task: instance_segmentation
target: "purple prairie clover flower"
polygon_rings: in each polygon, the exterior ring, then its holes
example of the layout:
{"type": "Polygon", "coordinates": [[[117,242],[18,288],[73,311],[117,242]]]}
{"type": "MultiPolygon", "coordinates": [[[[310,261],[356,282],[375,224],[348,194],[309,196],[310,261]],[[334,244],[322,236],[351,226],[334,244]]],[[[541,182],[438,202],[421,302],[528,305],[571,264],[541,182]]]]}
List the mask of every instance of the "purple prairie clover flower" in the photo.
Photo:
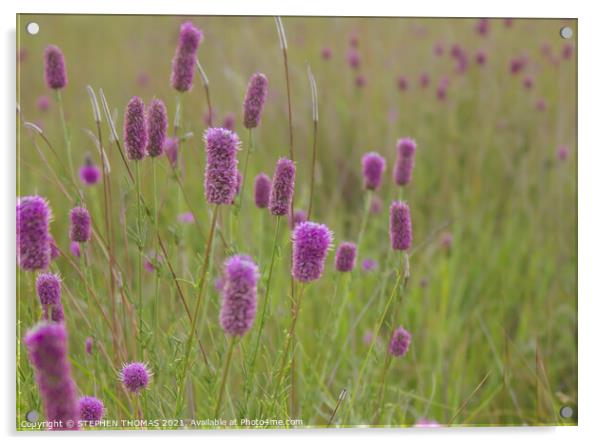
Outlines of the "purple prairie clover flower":
{"type": "Polygon", "coordinates": [[[307,221],[307,214],[304,210],[300,209],[296,209],[293,214],[292,219],[289,211],[288,217],[289,221],[289,225],[291,229],[294,229],[299,223],[307,221]]]}
{"type": "Polygon", "coordinates": [[[364,187],[369,190],[377,190],[381,185],[383,173],[386,167],[386,160],[376,152],[369,152],[362,157],[362,170],[364,181],[364,187]]]}
{"type": "Polygon", "coordinates": [[[360,89],[364,87],[366,85],[367,81],[367,80],[366,76],[362,74],[358,74],[355,79],[355,83],[356,87],[360,88],[360,89]]]}
{"type": "Polygon", "coordinates": [[[263,209],[268,207],[269,203],[271,188],[271,180],[265,173],[261,173],[256,176],[254,183],[254,197],[255,205],[259,208],[263,209]]]}
{"type": "Polygon", "coordinates": [[[370,272],[374,270],[378,267],[378,263],[373,259],[369,258],[367,258],[362,261],[362,270],[366,272],[370,272]]]}
{"type": "Polygon", "coordinates": [[[478,65],[483,66],[486,64],[487,60],[487,55],[485,51],[483,50],[478,50],[475,55],[475,61],[478,65]]]}
{"type": "Polygon", "coordinates": [[[72,241],[70,245],[70,250],[73,256],[77,257],[78,259],[81,255],[81,248],[78,242],[72,241]]]}
{"type": "Polygon", "coordinates": [[[335,266],[338,272],[348,272],[352,271],[355,265],[357,248],[355,244],[351,242],[344,242],[339,245],[336,251],[335,258],[335,266]]]}
{"type": "Polygon", "coordinates": [[[19,266],[24,270],[31,271],[41,269],[47,269],[50,263],[51,256],[50,245],[49,224],[51,217],[51,212],[48,204],[45,199],[39,196],[26,196],[19,199],[17,203],[16,212],[16,222],[18,257],[19,266]]]}
{"type": "Polygon", "coordinates": [[[147,365],[141,362],[132,362],[130,363],[124,364],[120,373],[119,377],[123,385],[127,391],[137,394],[142,390],[147,388],[151,375],[147,367],[147,365]]]}
{"type": "Polygon", "coordinates": [[[397,78],[397,85],[399,90],[401,91],[405,91],[408,89],[409,85],[408,78],[402,75],[397,78]]]}
{"type": "Polygon", "coordinates": [[[90,355],[92,355],[94,342],[92,337],[87,337],[85,341],[85,349],[87,354],[90,355]]]}
{"type": "Polygon", "coordinates": [[[569,147],[566,145],[560,145],[557,150],[557,159],[560,161],[566,161],[568,157],[569,151],[569,147]]]}
{"type": "Polygon", "coordinates": [[[461,74],[465,72],[468,67],[468,56],[465,50],[458,44],[454,44],[450,51],[451,56],[455,59],[456,63],[456,68],[455,66],[456,72],[461,74]]]}
{"type": "Polygon", "coordinates": [[[389,344],[388,349],[389,354],[395,356],[400,357],[404,356],[407,352],[409,348],[411,340],[411,335],[404,328],[400,326],[394,331],[389,344]]]}
{"type": "Polygon", "coordinates": [[[292,238],[293,246],[292,274],[295,279],[301,282],[308,282],[316,280],[320,278],[324,270],[324,265],[328,251],[332,244],[332,233],[326,225],[306,221],[297,225],[293,232],[292,238]]]}
{"type": "Polygon", "coordinates": [[[50,99],[47,95],[43,95],[39,97],[38,98],[36,102],[37,107],[40,112],[47,112],[50,108],[50,99]]]}
{"type": "Polygon", "coordinates": [[[222,125],[222,127],[228,130],[233,131],[235,127],[235,114],[231,112],[228,112],[224,117],[222,125]]]}
{"type": "Polygon", "coordinates": [[[197,56],[198,47],[203,38],[202,32],[189,22],[181,24],[178,44],[175,55],[172,62],[171,86],[179,92],[184,92],[189,91],[192,87],[197,56]]]}
{"type": "Polygon", "coordinates": [[[427,89],[430,83],[430,77],[428,73],[424,72],[420,74],[419,79],[419,83],[422,89],[427,89]]]}
{"type": "Polygon", "coordinates": [[[89,242],[91,235],[91,220],[90,215],[87,209],[83,207],[74,207],[70,213],[70,240],[76,242],[80,243],[89,242]]]}
{"type": "Polygon", "coordinates": [[[236,255],[226,259],[222,288],[221,292],[222,298],[222,302],[220,314],[220,324],[223,330],[230,336],[243,336],[248,332],[252,325],[256,315],[257,299],[257,283],[259,279],[259,274],[258,267],[249,256],[243,255],[236,255]]]}
{"type": "Polygon", "coordinates": [[[515,75],[523,71],[527,63],[527,61],[526,57],[522,56],[518,56],[511,59],[510,62],[509,66],[509,70],[511,74],[515,75]]]}
{"type": "Polygon", "coordinates": [[[165,141],[164,150],[169,161],[172,167],[175,168],[177,167],[178,155],[178,139],[174,137],[168,137],[165,141]]]}
{"type": "Polygon", "coordinates": [[[158,99],[153,99],[148,107],[147,116],[148,141],[147,152],[152,157],[156,157],[163,154],[168,125],[168,120],[166,108],[163,102],[158,99]]]}
{"type": "Polygon", "coordinates": [[[54,238],[50,233],[49,236],[50,256],[51,261],[59,257],[60,255],[60,251],[54,238]]]}
{"type": "Polygon", "coordinates": [[[321,53],[320,53],[323,60],[330,60],[332,56],[332,49],[329,47],[324,47],[321,49],[321,53]]]}
{"type": "Polygon", "coordinates": [[[57,304],[61,302],[61,279],[56,274],[50,273],[43,273],[38,275],[36,282],[36,292],[42,306],[57,304]]]}
{"type": "Polygon", "coordinates": [[[64,321],[64,311],[62,303],[51,305],[44,309],[43,318],[48,321],[48,307],[50,310],[50,320],[56,323],[60,323],[64,321]]]}
{"type": "Polygon", "coordinates": [[[347,61],[350,67],[355,70],[359,69],[361,61],[358,52],[354,49],[350,49],[347,53],[347,61]]]}
{"type": "Polygon", "coordinates": [[[436,92],[437,99],[442,102],[446,100],[447,96],[447,90],[449,86],[449,81],[448,77],[445,76],[440,79],[436,92]]]}
{"type": "Polygon", "coordinates": [[[79,174],[81,182],[86,185],[94,185],[99,181],[100,177],[100,169],[93,163],[92,159],[89,155],[85,157],[84,165],[79,169],[79,174]]]}
{"type": "Polygon", "coordinates": [[[257,127],[260,122],[264,106],[268,92],[268,78],[262,73],[254,73],[249,80],[243,104],[243,121],[245,128],[250,129],[257,127]]]}
{"type": "Polygon", "coordinates": [[[127,153],[129,160],[143,160],[147,153],[148,131],[144,111],[144,103],[141,98],[134,96],[130,100],[126,108],[124,120],[124,140],[127,153]]]}
{"type": "Polygon", "coordinates": [[[485,36],[489,34],[490,28],[490,23],[489,19],[483,18],[484,19],[479,19],[475,27],[475,31],[479,34],[483,36],[485,36]]]}
{"type": "Polygon", "coordinates": [[[523,87],[528,90],[531,90],[533,86],[534,82],[532,77],[528,75],[523,78],[523,87]]]}
{"type": "Polygon", "coordinates": [[[206,154],[205,179],[204,183],[205,189],[205,197],[208,203],[215,204],[231,204],[236,194],[237,182],[237,166],[238,162],[236,156],[239,149],[239,141],[238,136],[234,132],[221,128],[208,128],[204,134],[206,154]]]}
{"type": "Polygon", "coordinates": [[[193,213],[189,212],[185,212],[178,215],[177,220],[181,223],[189,224],[193,223],[195,219],[193,213]]]}
{"type": "Polygon", "coordinates": [[[44,407],[45,420],[50,423],[49,429],[78,429],[78,423],[79,419],[75,384],[72,378],[70,364],[68,358],[68,343],[66,327],[63,323],[48,323],[42,322],[27,333],[24,339],[30,361],[34,369],[36,381],[44,407]]]}
{"type": "Polygon", "coordinates": [[[400,186],[406,186],[410,183],[414,166],[416,147],[416,142],[410,138],[403,138],[398,140],[397,145],[397,157],[394,169],[393,175],[395,183],[400,186]]]}
{"type": "Polygon", "coordinates": [[[434,420],[422,417],[414,425],[414,427],[425,428],[437,428],[442,426],[439,423],[434,420]]]}
{"type": "Polygon", "coordinates": [[[94,424],[95,422],[99,422],[103,418],[105,409],[102,401],[94,397],[90,396],[84,396],[79,399],[78,404],[79,414],[80,420],[94,424]]]}
{"type": "Polygon", "coordinates": [[[288,214],[292,201],[294,191],[296,170],[294,162],[286,158],[280,158],[277,162],[275,172],[273,177],[271,191],[270,189],[269,209],[272,215],[281,216],[288,214]]]}
{"type": "Polygon", "coordinates": [[[574,50],[574,46],[570,43],[567,43],[563,46],[561,55],[564,60],[569,60],[572,56],[574,50]]]}
{"type": "Polygon", "coordinates": [[[54,45],[48,45],[44,51],[45,73],[45,80],[48,88],[56,90],[66,87],[68,80],[64,56],[60,48],[54,45]]]}
{"type": "Polygon", "coordinates": [[[406,202],[394,201],[390,207],[390,227],[389,227],[391,246],[393,250],[399,250],[406,251],[410,249],[412,242],[412,229],[410,209],[406,202]]]}

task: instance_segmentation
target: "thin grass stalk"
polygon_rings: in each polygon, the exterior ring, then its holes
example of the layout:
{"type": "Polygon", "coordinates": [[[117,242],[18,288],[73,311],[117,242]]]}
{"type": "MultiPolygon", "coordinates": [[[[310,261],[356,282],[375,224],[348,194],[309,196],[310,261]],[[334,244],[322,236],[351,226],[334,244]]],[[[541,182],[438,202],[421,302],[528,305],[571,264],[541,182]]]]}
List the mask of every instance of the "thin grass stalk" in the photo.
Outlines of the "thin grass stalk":
{"type": "Polygon", "coordinates": [[[203,68],[198,59],[196,61],[196,66],[202,81],[205,92],[208,110],[208,119],[209,127],[213,127],[213,112],[210,95],[209,86],[209,81],[207,76],[203,68]]]}
{"type": "MultiPolygon", "coordinates": [[[[156,168],[156,160],[153,156],[151,160],[152,165],[153,187],[153,194],[154,224],[155,232],[157,235],[159,231],[158,214],[157,181],[156,168]]],[[[155,271],[155,288],[154,305],[153,330],[155,334],[155,341],[158,337],[158,332],[157,328],[158,324],[159,289],[160,279],[158,271],[155,271]]],[[[158,251],[158,240],[156,237],[155,244],[155,252],[158,251]]],[[[155,253],[155,261],[159,260],[156,253],[155,253]]]]}
{"type": "Polygon", "coordinates": [[[142,317],[143,309],[142,302],[143,298],[142,287],[142,269],[143,265],[142,252],[143,247],[142,232],[141,194],[140,161],[135,161],[136,177],[137,215],[137,233],[138,261],[137,275],[138,277],[138,338],[139,354],[140,360],[143,360],[143,349],[142,334],[143,326],[142,317]]]}
{"type": "Polygon", "coordinates": [[[315,170],[317,158],[317,146],[318,124],[319,117],[318,116],[318,97],[316,84],[314,76],[309,65],[308,64],[307,68],[310,85],[312,101],[312,119],[313,123],[312,154],[311,168],[310,185],[310,192],[307,219],[311,221],[311,217],[313,208],[315,181],[315,170]]]}
{"type": "Polygon", "coordinates": [[[71,138],[69,129],[66,122],[62,94],[60,89],[56,89],[56,96],[59,107],[60,116],[63,134],[64,139],[67,151],[68,163],[69,164],[70,176],[75,184],[74,167],[72,156],[71,143],[71,138]]]}
{"type": "Polygon", "coordinates": [[[243,170],[242,179],[241,190],[240,190],[238,207],[237,209],[239,213],[242,208],[243,202],[246,182],[247,178],[248,167],[250,156],[254,148],[254,143],[253,132],[251,128],[249,128],[249,147],[247,148],[243,170]]]}
{"type": "Polygon", "coordinates": [[[236,337],[230,337],[229,340],[229,344],[223,371],[222,374],[222,378],[219,391],[215,409],[214,413],[214,417],[218,418],[219,415],[225,387],[230,367],[232,357],[234,349],[236,342],[236,337]]]}
{"type": "Polygon", "coordinates": [[[384,361],[383,368],[380,379],[380,387],[375,410],[375,416],[373,421],[373,425],[379,425],[383,407],[384,397],[384,392],[386,379],[391,362],[391,356],[387,354],[384,361]]]}
{"type": "Polygon", "coordinates": [[[180,416],[183,400],[183,394],[188,366],[189,359],[192,346],[192,341],[195,332],[202,299],[208,265],[210,258],[210,254],[212,250],[212,245],[219,209],[219,204],[215,204],[214,208],[210,230],[206,245],[204,258],[198,285],[198,294],[191,326],[191,330],[188,337],[181,378],[179,384],[179,388],[176,403],[176,417],[180,416]]]}

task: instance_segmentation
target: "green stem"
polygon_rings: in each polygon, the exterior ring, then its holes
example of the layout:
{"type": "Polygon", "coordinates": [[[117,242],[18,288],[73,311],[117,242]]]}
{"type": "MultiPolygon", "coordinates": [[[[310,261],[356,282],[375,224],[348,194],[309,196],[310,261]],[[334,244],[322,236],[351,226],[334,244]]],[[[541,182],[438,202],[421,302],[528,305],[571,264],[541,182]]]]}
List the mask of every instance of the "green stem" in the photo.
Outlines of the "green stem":
{"type": "Polygon", "coordinates": [[[361,252],[361,245],[366,228],[372,200],[373,195],[371,190],[368,190],[365,198],[365,202],[363,215],[357,242],[357,250],[361,252]]]}
{"type": "Polygon", "coordinates": [[[142,255],[143,244],[142,237],[142,231],[141,194],[141,186],[140,165],[140,161],[135,161],[136,175],[136,183],[137,205],[137,216],[138,248],[138,325],[138,336],[139,354],[140,360],[143,360],[143,350],[142,333],[143,329],[142,314],[142,301],[143,297],[142,288],[142,267],[143,262],[142,255]]]}
{"type": "Polygon", "coordinates": [[[214,415],[217,418],[219,415],[225,387],[232,357],[235,344],[236,344],[236,337],[232,337],[229,341],[229,345],[225,363],[224,368],[222,375],[222,379],[216,404],[214,415]]]}
{"type": "Polygon", "coordinates": [[[249,161],[250,155],[254,148],[254,142],[252,129],[249,129],[249,146],[246,152],[246,154],[243,172],[241,188],[240,192],[238,210],[242,208],[244,196],[245,186],[247,178],[248,165],[249,161]]]}
{"type": "Polygon", "coordinates": [[[379,395],[377,399],[376,412],[374,420],[373,425],[379,425],[383,406],[384,398],[384,392],[386,379],[391,362],[391,357],[387,354],[384,364],[381,376],[380,382],[380,386],[379,395]]]}
{"type": "MultiPolygon", "coordinates": [[[[152,161],[153,189],[153,197],[154,217],[155,233],[159,234],[158,213],[157,183],[156,168],[156,160],[153,156],[152,161]]],[[[154,319],[153,332],[155,333],[155,337],[158,338],[158,318],[159,296],[159,280],[160,280],[158,271],[155,271],[155,287],[154,310],[154,319]]],[[[156,237],[155,244],[155,260],[159,259],[157,255],[159,249],[158,246],[158,241],[156,237]]]]}
{"type": "Polygon", "coordinates": [[[65,117],[64,106],[62,96],[60,89],[56,89],[56,94],[57,100],[59,107],[62,129],[66,147],[69,167],[69,172],[73,183],[75,184],[74,170],[74,166],[72,157],[71,144],[71,138],[69,129],[67,126],[65,117]]]}

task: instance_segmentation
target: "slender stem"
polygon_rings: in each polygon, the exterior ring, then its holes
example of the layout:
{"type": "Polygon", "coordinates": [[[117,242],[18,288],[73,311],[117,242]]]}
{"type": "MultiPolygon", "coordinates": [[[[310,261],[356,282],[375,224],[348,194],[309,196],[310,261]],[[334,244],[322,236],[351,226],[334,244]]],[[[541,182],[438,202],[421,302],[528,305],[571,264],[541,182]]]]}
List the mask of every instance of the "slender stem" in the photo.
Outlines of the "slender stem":
{"type": "Polygon", "coordinates": [[[142,316],[142,266],[143,262],[142,257],[142,247],[143,243],[142,238],[142,228],[141,221],[142,221],[140,192],[141,186],[140,165],[140,161],[135,161],[136,175],[136,183],[137,205],[137,221],[138,243],[138,322],[138,336],[139,354],[140,360],[143,360],[143,350],[142,333],[143,329],[142,316]]]}
{"type": "Polygon", "coordinates": [[[57,102],[58,102],[63,133],[63,134],[67,151],[68,162],[69,164],[70,176],[75,184],[74,173],[74,166],[72,157],[71,146],[71,139],[70,132],[67,126],[65,117],[64,106],[62,96],[60,89],[56,89],[57,102]]]}
{"type": "Polygon", "coordinates": [[[272,252],[266,286],[266,291],[261,316],[259,322],[259,326],[256,343],[251,357],[247,380],[247,397],[248,395],[248,391],[252,382],[252,377],[262,335],[267,309],[270,304],[270,293],[272,276],[277,248],[277,243],[279,234],[280,222],[281,216],[276,216],[276,225],[273,243],[272,252]]]}
{"type": "MultiPolygon", "coordinates": [[[[153,197],[154,219],[155,232],[158,236],[159,231],[158,214],[157,180],[156,169],[156,159],[153,157],[151,161],[152,165],[153,185],[153,197]]],[[[154,327],[153,331],[155,334],[155,338],[158,338],[158,318],[159,296],[159,282],[160,280],[158,271],[155,271],[155,287],[154,310],[154,327]]],[[[157,255],[158,249],[158,239],[156,239],[155,244],[155,260],[159,259],[157,255]]]]}
{"type": "Polygon", "coordinates": [[[236,337],[229,338],[229,345],[225,363],[222,375],[222,380],[220,386],[218,398],[216,404],[214,415],[217,418],[219,415],[225,387],[229,370],[234,347],[236,343],[236,337]]]}
{"type": "Polygon", "coordinates": [[[357,242],[357,250],[361,252],[361,245],[366,228],[373,196],[373,192],[369,189],[366,194],[363,215],[357,242]]]}
{"type": "Polygon", "coordinates": [[[317,141],[318,123],[315,119],[313,122],[313,139],[311,171],[310,184],[310,192],[307,219],[311,221],[311,216],[313,207],[313,203],[315,180],[315,171],[317,155],[317,141]]]}
{"type": "Polygon", "coordinates": [[[201,302],[203,294],[205,279],[208,267],[217,218],[218,216],[219,204],[216,204],[213,212],[211,226],[205,250],[205,254],[198,286],[198,295],[192,320],[190,333],[188,337],[181,378],[179,384],[179,388],[176,403],[176,418],[180,414],[182,407],[182,403],[184,387],[191,349],[192,345],[192,341],[196,330],[196,326],[200,310],[201,302]]]}
{"type": "Polygon", "coordinates": [[[382,411],[384,399],[384,392],[386,379],[391,362],[391,356],[387,354],[383,367],[383,369],[381,374],[379,395],[377,399],[377,403],[373,425],[377,425],[380,423],[380,419],[382,411]]]}
{"type": "Polygon", "coordinates": [[[245,186],[247,178],[248,165],[249,161],[250,155],[254,148],[254,142],[252,129],[249,129],[249,147],[247,148],[244,165],[241,188],[240,192],[238,209],[240,210],[242,208],[244,196],[245,186]]]}
{"type": "Polygon", "coordinates": [[[213,127],[213,111],[210,97],[209,86],[207,83],[204,87],[205,90],[209,116],[208,119],[209,127],[213,127]]]}

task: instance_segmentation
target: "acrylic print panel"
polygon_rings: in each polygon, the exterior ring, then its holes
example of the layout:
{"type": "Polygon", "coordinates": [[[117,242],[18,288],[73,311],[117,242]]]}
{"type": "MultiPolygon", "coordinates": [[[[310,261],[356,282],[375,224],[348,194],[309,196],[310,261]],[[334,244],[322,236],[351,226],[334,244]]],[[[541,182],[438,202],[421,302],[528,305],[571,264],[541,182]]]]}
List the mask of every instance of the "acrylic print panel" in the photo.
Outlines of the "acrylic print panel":
{"type": "Polygon", "coordinates": [[[524,425],[577,424],[576,165],[576,20],[399,18],[20,15],[17,19],[18,180],[17,229],[17,429],[117,429],[297,428],[524,425]]]}

